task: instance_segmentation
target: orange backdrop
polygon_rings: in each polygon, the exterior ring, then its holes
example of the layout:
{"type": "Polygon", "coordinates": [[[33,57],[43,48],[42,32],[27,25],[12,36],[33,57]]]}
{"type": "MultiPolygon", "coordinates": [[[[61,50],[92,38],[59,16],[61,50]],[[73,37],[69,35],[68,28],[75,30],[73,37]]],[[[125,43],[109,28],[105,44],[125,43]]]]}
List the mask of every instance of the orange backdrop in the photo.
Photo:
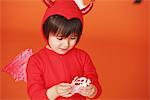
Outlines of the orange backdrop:
{"type": "MultiPolygon", "coordinates": [[[[149,0],[145,0],[140,4],[133,4],[133,0],[96,0],[94,7],[88,15],[84,16],[85,22],[83,34],[80,42],[78,45],[78,47],[83,49],[89,53],[96,67],[102,87],[103,91],[101,97],[97,100],[148,100],[148,37],[148,28],[149,30],[148,21],[148,4],[149,0]]],[[[34,52],[38,51],[45,44],[42,37],[40,27],[41,20],[43,15],[46,8],[42,1],[43,0],[0,0],[1,6],[0,5],[1,11],[1,46],[0,65],[1,67],[8,63],[9,61],[19,53],[27,48],[32,48],[34,52]]],[[[24,82],[20,82],[16,83],[7,73],[1,73],[0,88],[1,100],[27,100],[29,99],[26,92],[26,85],[24,82]]]]}

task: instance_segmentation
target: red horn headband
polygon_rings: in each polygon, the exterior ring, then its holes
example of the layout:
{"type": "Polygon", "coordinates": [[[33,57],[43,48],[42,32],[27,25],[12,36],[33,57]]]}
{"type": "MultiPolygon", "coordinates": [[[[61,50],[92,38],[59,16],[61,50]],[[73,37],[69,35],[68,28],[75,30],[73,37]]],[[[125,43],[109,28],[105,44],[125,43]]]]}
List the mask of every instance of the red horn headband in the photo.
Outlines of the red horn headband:
{"type": "MultiPolygon", "coordinates": [[[[87,14],[92,8],[93,6],[93,4],[95,0],[91,0],[90,5],[89,3],[86,7],[82,8],[79,7],[83,15],[87,14]]],[[[51,7],[55,1],[49,0],[44,0],[44,1],[47,6],[47,7],[51,7]]],[[[74,0],[76,3],[78,6],[78,3],[83,2],[82,0],[74,0]],[[78,2],[76,2],[76,1],[77,1],[78,2]]]]}
{"type": "Polygon", "coordinates": [[[93,6],[93,1],[94,1],[96,0],[91,0],[91,3],[90,4],[86,6],[83,4],[83,0],[44,0],[44,1],[47,6],[48,7],[46,11],[43,19],[43,24],[47,18],[52,15],[57,15],[55,14],[61,15],[68,19],[75,18],[81,19],[80,20],[82,23],[83,25],[83,15],[87,14],[91,9],[93,6]],[[80,2],[80,7],[79,5],[80,2]],[[84,6],[81,6],[82,5],[84,6]]]}

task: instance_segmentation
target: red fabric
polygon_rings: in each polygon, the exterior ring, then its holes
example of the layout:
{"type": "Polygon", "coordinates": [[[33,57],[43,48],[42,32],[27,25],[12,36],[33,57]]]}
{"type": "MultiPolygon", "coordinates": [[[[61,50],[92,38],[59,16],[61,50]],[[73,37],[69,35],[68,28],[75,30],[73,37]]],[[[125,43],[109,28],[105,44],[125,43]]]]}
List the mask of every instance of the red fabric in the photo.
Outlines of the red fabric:
{"type": "Polygon", "coordinates": [[[43,22],[42,25],[48,17],[52,15],[57,15],[55,14],[61,15],[68,19],[68,20],[72,18],[79,18],[82,23],[83,23],[83,18],[81,10],[79,8],[74,1],[75,0],[57,0],[49,7],[48,7],[43,18],[43,22]]]}
{"type": "MultiPolygon", "coordinates": [[[[37,53],[30,57],[27,67],[27,81],[28,93],[31,99],[34,100],[47,100],[46,92],[48,88],[52,87],[52,86],[57,84],[61,82],[64,82],[71,83],[71,82],[75,76],[84,76],[90,79],[95,86],[97,87],[98,91],[97,95],[94,97],[96,98],[100,95],[101,91],[101,89],[98,81],[98,77],[94,66],[87,53],[79,49],[73,48],[75,49],[70,50],[67,54],[63,55],[56,54],[56,53],[46,48],[43,48],[37,53]]],[[[74,100],[85,100],[85,97],[82,96],[78,94],[76,94],[71,97],[67,99],[74,100]]],[[[67,98],[59,97],[58,96],[57,100],[62,100],[67,98]]]]}

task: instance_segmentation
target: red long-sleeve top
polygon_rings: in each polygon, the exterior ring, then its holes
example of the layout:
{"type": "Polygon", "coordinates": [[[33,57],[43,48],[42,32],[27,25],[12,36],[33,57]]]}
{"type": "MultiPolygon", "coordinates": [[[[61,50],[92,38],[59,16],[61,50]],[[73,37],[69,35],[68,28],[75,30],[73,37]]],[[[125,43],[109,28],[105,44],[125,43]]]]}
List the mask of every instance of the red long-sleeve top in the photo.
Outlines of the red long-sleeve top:
{"type": "MultiPolygon", "coordinates": [[[[100,85],[98,81],[98,77],[94,66],[88,54],[83,51],[79,49],[75,48],[71,50],[67,53],[63,55],[60,55],[50,50],[45,47],[38,52],[34,54],[34,55],[30,57],[27,67],[27,86],[29,97],[33,100],[48,100],[46,93],[47,89],[51,88],[53,86],[62,82],[72,83],[71,82],[75,76],[84,76],[90,79],[92,84],[94,84],[97,88],[98,91],[96,96],[93,98],[98,98],[101,93],[101,89],[100,85]]],[[[62,100],[66,99],[73,100],[83,100],[87,99],[79,94],[76,94],[71,97],[68,98],[58,97],[57,100],[62,100]]]]}

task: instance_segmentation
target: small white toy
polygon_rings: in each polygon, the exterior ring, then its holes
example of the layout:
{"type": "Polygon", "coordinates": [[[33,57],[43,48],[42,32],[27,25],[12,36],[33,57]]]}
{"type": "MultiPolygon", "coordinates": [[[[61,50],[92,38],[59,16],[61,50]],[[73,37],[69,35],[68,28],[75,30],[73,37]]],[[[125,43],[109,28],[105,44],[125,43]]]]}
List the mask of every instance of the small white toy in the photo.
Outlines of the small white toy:
{"type": "Polygon", "coordinates": [[[71,84],[73,89],[72,91],[73,95],[74,93],[78,93],[81,87],[86,87],[91,83],[90,79],[88,79],[85,77],[80,77],[80,79],[77,75],[72,82],[71,84]]]}

